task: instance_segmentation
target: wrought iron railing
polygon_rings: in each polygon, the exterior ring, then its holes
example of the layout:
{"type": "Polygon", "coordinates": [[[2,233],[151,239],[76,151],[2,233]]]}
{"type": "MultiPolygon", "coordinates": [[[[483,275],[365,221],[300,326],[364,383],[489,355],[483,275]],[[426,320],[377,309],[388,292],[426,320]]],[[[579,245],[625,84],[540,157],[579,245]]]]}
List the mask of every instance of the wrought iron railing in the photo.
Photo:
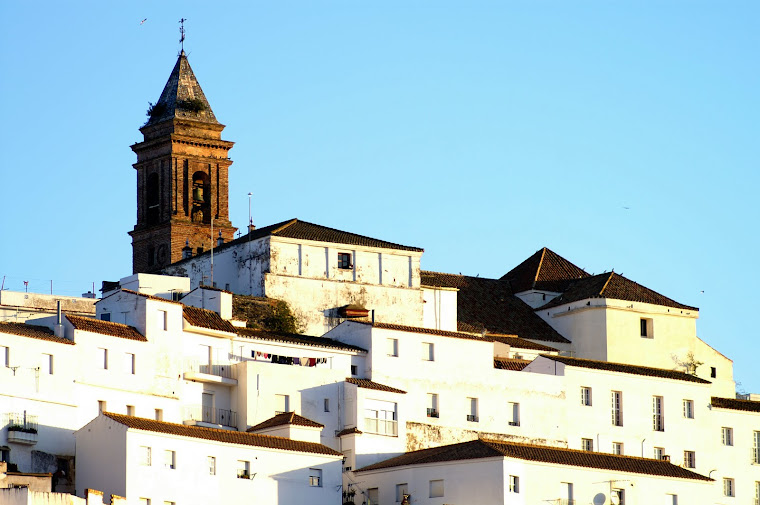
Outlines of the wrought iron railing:
{"type": "Polygon", "coordinates": [[[752,464],[760,464],[760,447],[755,447],[751,449],[751,460],[752,464]]]}
{"type": "Polygon", "coordinates": [[[37,433],[38,429],[38,417],[35,415],[28,415],[25,410],[23,413],[8,413],[8,431],[19,431],[29,433],[37,433]]]}
{"type": "Polygon", "coordinates": [[[192,421],[214,424],[231,427],[237,427],[237,412],[229,410],[200,406],[189,406],[185,408],[184,419],[192,421]]]}
{"type": "Polygon", "coordinates": [[[198,359],[188,359],[186,362],[186,371],[190,372],[207,374],[230,379],[236,379],[236,370],[232,363],[223,363],[201,364],[198,359]]]}

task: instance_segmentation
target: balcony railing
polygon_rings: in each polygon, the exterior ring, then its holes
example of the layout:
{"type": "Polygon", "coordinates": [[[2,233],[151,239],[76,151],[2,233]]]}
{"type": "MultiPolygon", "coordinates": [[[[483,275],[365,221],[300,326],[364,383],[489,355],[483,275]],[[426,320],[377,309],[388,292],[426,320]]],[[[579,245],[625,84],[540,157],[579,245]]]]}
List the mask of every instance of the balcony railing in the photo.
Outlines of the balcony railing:
{"type": "Polygon", "coordinates": [[[397,421],[393,420],[388,420],[373,418],[365,418],[365,432],[389,436],[398,436],[397,427],[397,421]]]}
{"type": "Polygon", "coordinates": [[[38,438],[38,419],[36,415],[29,415],[25,412],[21,413],[7,413],[8,421],[8,433],[7,438],[9,442],[31,445],[37,444],[38,438]]]}
{"type": "Polygon", "coordinates": [[[187,359],[185,368],[186,372],[207,374],[230,379],[236,379],[236,370],[232,363],[201,364],[198,359],[187,359]]]}
{"type": "Polygon", "coordinates": [[[237,413],[234,411],[209,407],[195,406],[185,407],[184,420],[213,424],[230,427],[237,427],[237,413]]]}
{"type": "Polygon", "coordinates": [[[760,464],[760,447],[756,447],[751,449],[751,463],[754,464],[760,464]]]}
{"type": "Polygon", "coordinates": [[[520,422],[518,421],[510,421],[509,424],[511,426],[520,426],[520,422]]]}
{"type": "Polygon", "coordinates": [[[431,408],[427,408],[427,417],[436,418],[440,417],[439,416],[437,409],[431,408]]]}
{"type": "Polygon", "coordinates": [[[467,421],[474,422],[478,422],[479,420],[478,416],[470,414],[471,415],[467,415],[467,421]]]}
{"type": "Polygon", "coordinates": [[[572,499],[568,499],[562,498],[556,500],[556,505],[574,505],[576,504],[576,500],[572,499]]]}

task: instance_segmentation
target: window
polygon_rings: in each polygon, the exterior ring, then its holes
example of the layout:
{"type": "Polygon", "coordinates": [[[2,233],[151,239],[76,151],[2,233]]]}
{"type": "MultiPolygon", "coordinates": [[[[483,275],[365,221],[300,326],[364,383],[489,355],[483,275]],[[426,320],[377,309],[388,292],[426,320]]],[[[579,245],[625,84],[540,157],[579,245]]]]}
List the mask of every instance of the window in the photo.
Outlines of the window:
{"type": "Polygon", "coordinates": [[[438,401],[438,394],[432,393],[427,393],[427,417],[434,418],[439,418],[438,401]]]}
{"type": "Polygon", "coordinates": [[[722,444],[725,446],[733,446],[733,429],[729,427],[723,427],[721,428],[722,434],[722,444]]]}
{"type": "Polygon", "coordinates": [[[139,498],[139,505],[151,505],[151,500],[148,498],[141,498],[143,497],[139,498]]]}
{"type": "Polygon", "coordinates": [[[98,348],[98,366],[100,366],[104,369],[108,369],[108,350],[105,348],[98,348]]]}
{"type": "Polygon", "coordinates": [[[716,367],[711,367],[711,378],[717,378],[717,372],[716,367]]]}
{"type": "Polygon", "coordinates": [[[696,468],[695,459],[695,452],[693,451],[684,451],[684,466],[687,468],[696,468]]]}
{"type": "Polygon", "coordinates": [[[352,376],[354,376],[358,375],[358,369],[357,365],[350,365],[350,372],[352,376]]]}
{"type": "Polygon", "coordinates": [[[468,398],[470,412],[467,416],[467,421],[474,422],[478,422],[478,398],[468,398]]]}
{"type": "Polygon", "coordinates": [[[664,431],[663,403],[663,397],[659,396],[653,396],[653,431],[664,431]]]}
{"type": "Polygon", "coordinates": [[[378,488],[370,488],[368,489],[367,490],[367,505],[378,505],[379,501],[379,493],[378,488]]]}
{"type": "Polygon", "coordinates": [[[573,504],[574,496],[573,483],[565,482],[560,483],[560,499],[559,504],[573,504]]]}
{"type": "Polygon", "coordinates": [[[344,456],[343,461],[343,471],[345,472],[352,471],[353,465],[353,450],[347,449],[343,451],[344,456]]]}
{"type": "Polygon", "coordinates": [[[324,412],[330,412],[330,407],[329,400],[328,398],[324,398],[323,403],[323,408],[324,412]]]}
{"type": "Polygon", "coordinates": [[[43,353],[42,356],[41,370],[45,373],[51,375],[54,373],[53,360],[53,354],[47,354],[43,353]]]}
{"type": "Polygon", "coordinates": [[[653,338],[653,320],[646,318],[640,318],[640,333],[642,338],[653,338]]]}
{"type": "Polygon", "coordinates": [[[519,476],[510,475],[509,478],[509,492],[512,493],[519,493],[519,476]]]}
{"type": "Polygon", "coordinates": [[[593,439],[586,438],[582,438],[581,449],[584,451],[593,452],[593,439]]]}
{"type": "Polygon", "coordinates": [[[168,469],[176,469],[176,452],[172,450],[164,450],[164,467],[168,469]]]}
{"type": "Polygon", "coordinates": [[[623,443],[619,442],[613,442],[612,445],[612,453],[618,455],[624,455],[624,450],[623,443]]]}
{"type": "Polygon", "coordinates": [[[250,479],[250,461],[238,460],[237,463],[237,478],[244,479],[250,479]]]}
{"type": "Polygon", "coordinates": [[[444,497],[444,480],[429,480],[429,497],[431,498],[440,497],[444,497]]]}
{"type": "Polygon", "coordinates": [[[104,313],[106,312],[102,313],[100,319],[103,321],[111,321],[111,314],[109,313],[104,313]]]}
{"type": "Polygon", "coordinates": [[[387,338],[387,348],[388,346],[387,352],[389,357],[398,357],[398,339],[396,338],[387,338]]]}
{"type": "Polygon", "coordinates": [[[309,485],[312,487],[322,487],[322,469],[309,468],[309,485]]]}
{"type": "Polygon", "coordinates": [[[159,329],[164,331],[168,330],[168,316],[167,311],[163,310],[159,310],[158,313],[158,327],[159,329]]]}
{"type": "Polygon", "coordinates": [[[755,484],[755,505],[760,505],[760,481],[756,481],[755,484]]]}
{"type": "Polygon", "coordinates": [[[611,502],[620,505],[625,505],[625,493],[623,489],[617,489],[613,488],[611,492],[611,502]]]}
{"type": "Polygon", "coordinates": [[[674,494],[666,494],[666,505],[678,505],[678,495],[674,494]]]}
{"type": "Polygon", "coordinates": [[[654,459],[658,460],[662,460],[664,458],[665,452],[664,448],[660,447],[654,447],[653,450],[653,455],[654,459]]]}
{"type": "Polygon", "coordinates": [[[208,456],[207,459],[207,464],[209,475],[212,476],[216,475],[216,458],[212,456],[208,456]]]}
{"type": "Polygon", "coordinates": [[[623,426],[622,409],[622,392],[618,391],[611,391],[612,414],[612,426],[623,426]]]}
{"type": "Polygon", "coordinates": [[[172,501],[163,501],[164,505],[176,505],[176,502],[172,501]]]}
{"type": "Polygon", "coordinates": [[[590,387],[581,387],[581,405],[587,406],[591,406],[592,404],[592,391],[590,387]]]}
{"type": "Polygon", "coordinates": [[[427,361],[434,361],[434,344],[430,343],[422,342],[422,360],[427,361]]]}
{"type": "Polygon", "coordinates": [[[408,487],[408,483],[404,483],[402,484],[397,484],[396,487],[396,502],[400,503],[401,502],[409,495],[408,487]]]}
{"type": "Polygon", "coordinates": [[[163,409],[156,408],[155,411],[155,420],[159,421],[163,421],[163,409]]]}
{"type": "Polygon", "coordinates": [[[397,419],[396,415],[397,407],[397,403],[378,400],[367,399],[365,402],[365,431],[371,433],[390,436],[397,436],[397,419]]]}
{"type": "Polygon", "coordinates": [[[338,253],[338,269],[351,269],[353,265],[352,264],[352,253],[338,253]]]}
{"type": "Polygon", "coordinates": [[[754,464],[760,464],[760,431],[753,431],[753,441],[752,462],[754,464]]]}
{"type": "Polygon", "coordinates": [[[508,414],[510,417],[509,426],[520,426],[520,404],[515,402],[508,402],[508,414]]]}
{"type": "Polygon", "coordinates": [[[106,412],[107,410],[107,406],[106,401],[102,400],[99,400],[98,403],[98,411],[99,413],[106,412]]]}
{"type": "Polygon", "coordinates": [[[10,367],[9,354],[9,347],[5,346],[0,346],[0,367],[10,367]]]}
{"type": "Polygon", "coordinates": [[[694,404],[693,400],[685,400],[687,399],[683,400],[683,414],[684,418],[691,419],[695,418],[694,417],[694,404]]]}
{"type": "Polygon", "coordinates": [[[138,460],[140,465],[147,466],[151,466],[151,447],[145,446],[140,446],[138,452],[138,460]]]}
{"type": "Polygon", "coordinates": [[[723,495],[727,497],[735,497],[734,479],[730,478],[723,478],[723,495]]]}
{"type": "Polygon", "coordinates": [[[277,394],[275,396],[275,414],[280,414],[285,413],[290,411],[289,407],[289,395],[277,394]]]}
{"type": "Polygon", "coordinates": [[[123,370],[125,374],[135,375],[135,355],[132,353],[125,353],[124,356],[123,370]]]}
{"type": "Polygon", "coordinates": [[[126,408],[126,414],[129,416],[135,416],[135,407],[131,405],[127,405],[126,408]]]}

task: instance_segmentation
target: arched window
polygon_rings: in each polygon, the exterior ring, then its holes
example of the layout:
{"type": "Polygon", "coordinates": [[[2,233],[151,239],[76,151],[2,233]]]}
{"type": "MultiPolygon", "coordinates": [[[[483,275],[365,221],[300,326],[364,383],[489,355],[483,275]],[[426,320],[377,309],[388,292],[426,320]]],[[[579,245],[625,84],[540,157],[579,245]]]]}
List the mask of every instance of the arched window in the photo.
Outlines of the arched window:
{"type": "Polygon", "coordinates": [[[160,200],[159,181],[159,177],[157,173],[153,173],[148,176],[147,183],[147,224],[149,225],[158,224],[160,217],[160,200]]]}
{"type": "Polygon", "coordinates": [[[192,207],[192,222],[210,224],[211,218],[211,197],[209,177],[208,174],[202,171],[198,171],[193,174],[192,195],[191,193],[192,207]]]}

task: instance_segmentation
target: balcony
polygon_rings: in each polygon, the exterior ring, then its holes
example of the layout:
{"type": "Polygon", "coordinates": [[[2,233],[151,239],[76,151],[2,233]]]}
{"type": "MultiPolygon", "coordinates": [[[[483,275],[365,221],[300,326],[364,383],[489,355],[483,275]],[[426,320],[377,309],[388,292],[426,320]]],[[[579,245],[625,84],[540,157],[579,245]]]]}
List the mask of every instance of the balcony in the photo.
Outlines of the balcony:
{"type": "Polygon", "coordinates": [[[365,418],[365,432],[388,436],[398,436],[397,427],[397,421],[374,418],[365,418]]]}
{"type": "Polygon", "coordinates": [[[438,409],[431,408],[427,408],[427,417],[434,418],[439,418],[439,412],[436,410],[438,409]]]}
{"type": "Polygon", "coordinates": [[[185,366],[184,379],[191,380],[196,382],[209,383],[230,386],[236,386],[238,382],[236,378],[236,370],[233,363],[225,363],[201,364],[198,359],[189,359],[185,361],[185,366]]]}
{"type": "Polygon", "coordinates": [[[557,505],[576,505],[576,500],[572,499],[560,498],[562,499],[557,499],[555,503],[557,505]]]}
{"type": "Polygon", "coordinates": [[[472,422],[479,422],[479,419],[477,415],[469,414],[471,415],[467,415],[467,421],[472,422]]]}
{"type": "Polygon", "coordinates": [[[209,407],[195,406],[189,406],[184,409],[183,423],[186,425],[196,425],[196,426],[234,430],[237,426],[237,413],[234,411],[209,407]]]}
{"type": "Polygon", "coordinates": [[[37,416],[29,415],[25,412],[21,413],[8,413],[8,434],[7,438],[8,442],[29,445],[33,445],[37,443],[38,439],[38,420],[37,416]]]}

